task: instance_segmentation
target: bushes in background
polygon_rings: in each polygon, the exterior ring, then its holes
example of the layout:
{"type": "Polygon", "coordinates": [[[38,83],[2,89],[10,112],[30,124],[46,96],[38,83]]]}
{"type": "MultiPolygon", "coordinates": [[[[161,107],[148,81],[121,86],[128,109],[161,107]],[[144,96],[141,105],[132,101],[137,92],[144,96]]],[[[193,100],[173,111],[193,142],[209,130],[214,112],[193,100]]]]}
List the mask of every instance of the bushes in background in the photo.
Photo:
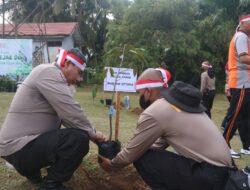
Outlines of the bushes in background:
{"type": "Polygon", "coordinates": [[[7,92],[15,92],[16,90],[16,81],[15,81],[9,77],[7,76],[0,76],[0,93],[1,91],[4,92],[2,91],[7,92]]]}

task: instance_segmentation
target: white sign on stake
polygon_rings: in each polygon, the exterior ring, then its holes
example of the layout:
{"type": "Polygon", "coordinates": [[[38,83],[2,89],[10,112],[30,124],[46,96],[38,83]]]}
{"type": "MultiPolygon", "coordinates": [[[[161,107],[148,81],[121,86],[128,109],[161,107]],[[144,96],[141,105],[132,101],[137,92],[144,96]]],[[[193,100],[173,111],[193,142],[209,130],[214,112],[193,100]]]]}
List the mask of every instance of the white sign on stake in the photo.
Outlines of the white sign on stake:
{"type": "Polygon", "coordinates": [[[106,67],[105,69],[107,70],[106,77],[104,80],[104,91],[111,91],[130,92],[136,92],[135,86],[136,78],[137,80],[137,75],[134,75],[133,70],[133,69],[126,68],[122,68],[106,67]]]}

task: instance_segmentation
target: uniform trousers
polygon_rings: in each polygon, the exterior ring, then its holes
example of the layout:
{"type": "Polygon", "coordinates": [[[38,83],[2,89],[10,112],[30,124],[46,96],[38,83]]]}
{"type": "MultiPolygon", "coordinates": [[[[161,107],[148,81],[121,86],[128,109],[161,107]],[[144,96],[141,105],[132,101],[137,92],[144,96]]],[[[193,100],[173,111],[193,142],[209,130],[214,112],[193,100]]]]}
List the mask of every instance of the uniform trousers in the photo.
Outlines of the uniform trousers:
{"type": "Polygon", "coordinates": [[[89,136],[83,130],[69,128],[61,129],[50,131],[39,136],[37,138],[26,145],[20,150],[8,156],[2,157],[14,166],[17,171],[22,175],[28,178],[32,178],[40,175],[40,169],[46,167],[47,167],[47,177],[52,180],[59,182],[63,182],[69,180],[73,174],[80,164],[84,156],[88,153],[89,149],[89,136]]]}
{"type": "Polygon", "coordinates": [[[133,164],[138,172],[146,183],[154,190],[223,190],[227,181],[229,173],[229,167],[220,167],[216,166],[203,162],[200,163],[168,151],[149,150],[133,164]]]}
{"type": "Polygon", "coordinates": [[[250,145],[250,89],[248,88],[244,88],[240,89],[230,89],[231,97],[230,104],[227,115],[227,119],[224,132],[223,135],[230,147],[230,141],[231,139],[234,135],[237,129],[238,129],[241,140],[242,141],[243,149],[249,149],[250,145]]]}
{"type": "Polygon", "coordinates": [[[206,113],[209,117],[210,119],[211,117],[211,110],[213,106],[213,103],[215,95],[215,90],[208,90],[203,94],[202,103],[206,108],[206,110],[207,108],[206,113]]]}

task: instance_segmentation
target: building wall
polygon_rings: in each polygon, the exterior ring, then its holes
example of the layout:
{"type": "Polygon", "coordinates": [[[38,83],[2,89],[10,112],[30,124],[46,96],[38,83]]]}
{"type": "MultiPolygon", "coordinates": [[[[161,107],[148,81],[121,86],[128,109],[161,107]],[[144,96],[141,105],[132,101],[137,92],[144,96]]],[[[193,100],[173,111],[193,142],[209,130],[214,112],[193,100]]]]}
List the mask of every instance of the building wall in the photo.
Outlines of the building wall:
{"type": "Polygon", "coordinates": [[[55,59],[58,52],[58,48],[70,49],[74,47],[74,40],[72,36],[69,36],[62,39],[54,38],[56,39],[49,39],[48,41],[52,42],[53,41],[61,41],[62,45],[63,46],[48,46],[48,50],[47,48],[46,44],[45,46],[42,40],[33,40],[33,65],[34,67],[40,64],[45,63],[54,62],[55,59]]]}
{"type": "Polygon", "coordinates": [[[70,49],[74,47],[74,41],[72,36],[67,36],[69,37],[65,37],[62,42],[62,48],[66,49],[70,49]]]}
{"type": "Polygon", "coordinates": [[[46,58],[45,54],[46,50],[45,46],[43,46],[43,42],[38,40],[33,40],[33,47],[32,51],[33,57],[33,67],[34,67],[42,63],[45,63],[45,56],[46,58]]]}

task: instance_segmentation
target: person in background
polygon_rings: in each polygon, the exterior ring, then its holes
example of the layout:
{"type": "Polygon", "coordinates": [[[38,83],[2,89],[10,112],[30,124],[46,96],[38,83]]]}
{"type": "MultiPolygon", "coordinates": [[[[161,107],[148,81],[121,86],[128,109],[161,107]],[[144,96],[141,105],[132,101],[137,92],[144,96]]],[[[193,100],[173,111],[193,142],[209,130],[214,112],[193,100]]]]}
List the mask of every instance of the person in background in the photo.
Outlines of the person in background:
{"type": "MultiPolygon", "coordinates": [[[[226,81],[224,91],[228,101],[230,104],[231,96],[230,90],[228,84],[228,62],[225,66],[226,81]]],[[[224,131],[225,129],[228,116],[229,118],[233,116],[231,115],[235,114],[231,112],[230,111],[228,107],[227,112],[222,122],[221,127],[224,131]]],[[[230,151],[231,155],[232,158],[237,159],[241,158],[241,154],[237,152],[233,149],[231,147],[230,151]]]]}
{"type": "Polygon", "coordinates": [[[211,120],[207,116],[205,112],[206,108],[201,103],[201,94],[199,90],[193,86],[180,81],[176,81],[168,88],[166,75],[160,74],[166,72],[149,68],[142,73],[136,83],[136,87],[137,91],[140,96],[140,104],[144,111],[140,116],[134,135],[126,146],[120,152],[116,157],[111,160],[99,155],[99,162],[102,168],[107,172],[119,170],[128,165],[133,163],[138,172],[144,181],[154,190],[172,189],[185,190],[223,190],[228,177],[228,171],[232,166],[232,160],[230,156],[230,151],[221,133],[211,120]],[[171,152],[165,149],[171,145],[175,152],[171,152]]]}
{"type": "MultiPolygon", "coordinates": [[[[226,81],[224,91],[225,94],[229,103],[230,103],[231,96],[229,87],[228,86],[228,63],[226,63],[225,67],[226,81]]],[[[228,110],[227,113],[222,122],[221,127],[221,128],[225,129],[227,114],[228,114],[228,110]]]]}
{"type": "Polygon", "coordinates": [[[249,47],[250,21],[250,14],[242,14],[239,19],[239,24],[237,27],[236,32],[232,38],[229,46],[228,59],[229,80],[228,83],[230,90],[231,97],[230,104],[228,111],[231,114],[228,114],[225,129],[223,134],[225,139],[230,147],[230,141],[234,135],[237,129],[238,129],[240,137],[242,144],[241,154],[250,155],[250,107],[250,51],[249,47]]]}
{"type": "Polygon", "coordinates": [[[230,90],[228,84],[228,78],[229,78],[228,74],[229,76],[228,71],[229,73],[228,68],[228,63],[226,63],[225,67],[226,81],[224,91],[226,96],[228,100],[229,103],[231,99],[231,97],[230,90]]]}
{"type": "Polygon", "coordinates": [[[84,56],[80,50],[74,48],[67,51],[61,48],[56,61],[54,64],[42,64],[34,68],[16,92],[0,132],[0,156],[13,165],[21,175],[26,177],[31,183],[40,185],[39,190],[65,190],[67,189],[62,183],[69,180],[82,161],[83,157],[89,152],[89,140],[96,142],[101,142],[105,140],[104,136],[101,132],[97,132],[91,125],[79,103],[74,100],[73,95],[68,85],[74,85],[79,78],[86,65],[84,56]],[[40,169],[47,166],[47,175],[42,179],[40,169]],[[60,128],[62,124],[65,128],[60,128]]]}
{"type": "Polygon", "coordinates": [[[215,95],[215,75],[214,70],[212,66],[208,61],[205,61],[203,62],[201,67],[203,71],[201,75],[200,92],[201,90],[202,96],[202,102],[203,104],[206,108],[206,112],[210,119],[211,117],[211,110],[212,108],[215,95]]]}

